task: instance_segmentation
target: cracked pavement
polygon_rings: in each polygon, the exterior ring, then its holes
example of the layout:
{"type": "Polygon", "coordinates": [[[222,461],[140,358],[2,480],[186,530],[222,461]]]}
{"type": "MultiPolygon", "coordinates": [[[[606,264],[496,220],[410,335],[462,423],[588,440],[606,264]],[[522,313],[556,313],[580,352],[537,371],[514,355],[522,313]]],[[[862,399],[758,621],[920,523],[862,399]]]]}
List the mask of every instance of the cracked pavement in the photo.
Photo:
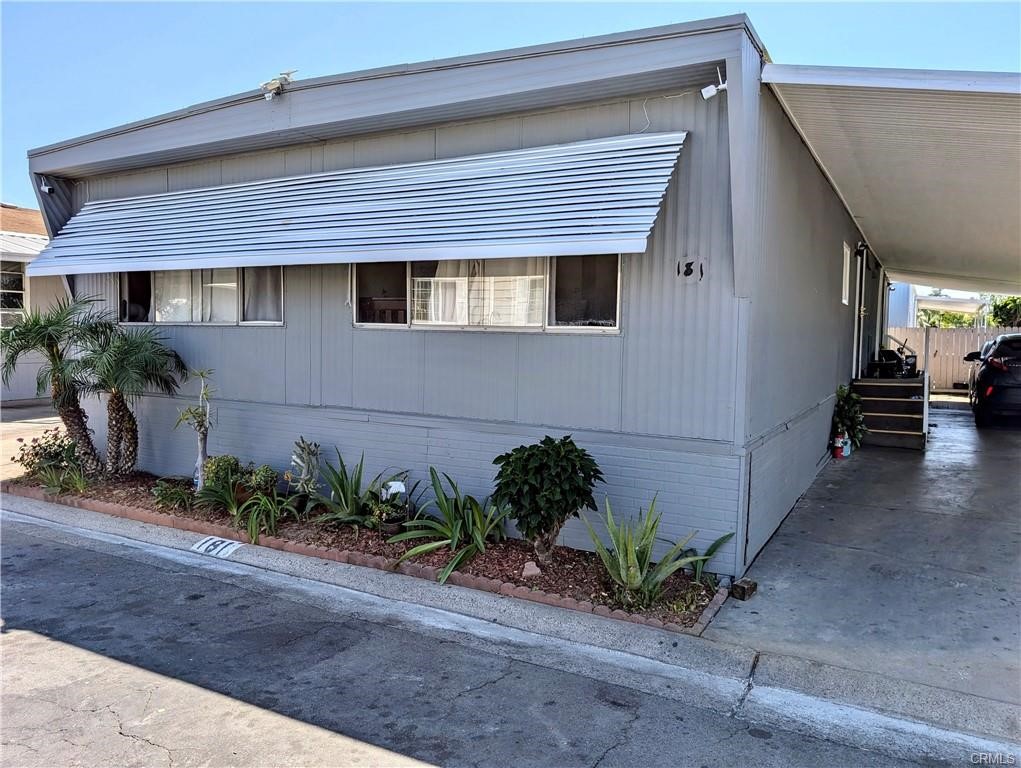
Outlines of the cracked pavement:
{"type": "Polygon", "coordinates": [[[129,558],[118,545],[81,537],[58,536],[47,528],[7,521],[3,522],[2,749],[2,766],[391,766],[425,764],[449,766],[737,766],[898,766],[887,757],[772,728],[573,672],[495,655],[458,636],[442,641],[412,626],[370,620],[304,601],[283,579],[277,589],[230,580],[218,572],[134,552],[129,558]]]}

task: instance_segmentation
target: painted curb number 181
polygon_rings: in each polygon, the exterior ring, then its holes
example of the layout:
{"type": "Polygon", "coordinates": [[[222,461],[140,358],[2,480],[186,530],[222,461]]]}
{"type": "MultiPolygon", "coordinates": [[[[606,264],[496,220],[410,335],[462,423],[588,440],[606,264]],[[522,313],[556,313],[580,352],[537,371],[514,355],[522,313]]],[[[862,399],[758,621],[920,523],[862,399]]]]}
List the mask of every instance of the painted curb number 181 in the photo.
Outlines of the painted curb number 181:
{"type": "Polygon", "coordinates": [[[213,536],[208,536],[195,543],[190,550],[203,554],[223,559],[225,559],[240,547],[244,545],[240,542],[220,538],[213,536]]]}

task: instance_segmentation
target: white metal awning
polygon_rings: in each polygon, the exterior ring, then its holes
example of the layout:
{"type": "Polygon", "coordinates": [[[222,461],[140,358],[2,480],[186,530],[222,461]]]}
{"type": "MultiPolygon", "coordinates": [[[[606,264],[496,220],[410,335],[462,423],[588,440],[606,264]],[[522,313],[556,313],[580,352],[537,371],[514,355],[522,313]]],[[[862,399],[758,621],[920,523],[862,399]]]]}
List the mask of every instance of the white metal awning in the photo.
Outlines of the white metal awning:
{"type": "Polygon", "coordinates": [[[763,82],[770,83],[877,255],[894,279],[927,285],[993,292],[1017,292],[1021,285],[1021,74],[1007,73],[954,72],[793,66],[766,64],[762,73],[763,82]]]}
{"type": "Polygon", "coordinates": [[[7,231],[0,231],[0,258],[7,261],[22,262],[29,262],[35,258],[48,242],[48,238],[44,235],[7,231]]]}
{"type": "Polygon", "coordinates": [[[634,135],[395,166],[355,169],[85,204],[29,267],[29,275],[40,275],[296,264],[511,257],[643,252],[686,136],[684,132],[634,135]]]}

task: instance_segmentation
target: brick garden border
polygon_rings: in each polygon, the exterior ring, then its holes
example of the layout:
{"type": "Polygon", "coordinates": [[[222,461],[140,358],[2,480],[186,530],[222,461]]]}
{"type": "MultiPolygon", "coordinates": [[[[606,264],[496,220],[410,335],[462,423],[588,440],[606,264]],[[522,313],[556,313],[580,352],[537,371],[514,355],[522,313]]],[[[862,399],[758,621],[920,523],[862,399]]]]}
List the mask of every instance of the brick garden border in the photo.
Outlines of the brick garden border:
{"type": "MultiPolygon", "coordinates": [[[[274,536],[260,536],[258,545],[252,545],[247,534],[230,526],[78,496],[49,494],[40,488],[3,480],[0,484],[0,491],[13,495],[204,535],[240,541],[246,544],[332,561],[398,573],[435,582],[440,569],[407,561],[399,564],[386,557],[359,552],[305,544],[274,536]]],[[[563,608],[700,637],[728,597],[728,588],[720,587],[695,624],[689,627],[594,604],[588,601],[581,601],[516,584],[454,571],[449,576],[446,583],[563,608]]]]}

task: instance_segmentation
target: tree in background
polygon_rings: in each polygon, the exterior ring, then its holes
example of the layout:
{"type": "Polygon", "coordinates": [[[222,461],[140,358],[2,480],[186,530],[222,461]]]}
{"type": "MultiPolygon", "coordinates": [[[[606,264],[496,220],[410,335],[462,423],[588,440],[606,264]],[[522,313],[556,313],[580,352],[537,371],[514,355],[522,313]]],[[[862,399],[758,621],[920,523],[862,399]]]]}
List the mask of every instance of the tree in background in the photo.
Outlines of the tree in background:
{"type": "Polygon", "coordinates": [[[999,296],[992,301],[990,313],[990,325],[998,327],[1021,327],[1021,296],[999,296]]]}
{"type": "Polygon", "coordinates": [[[931,309],[918,309],[917,322],[920,327],[949,328],[969,328],[975,325],[975,316],[965,313],[931,309]]]}

